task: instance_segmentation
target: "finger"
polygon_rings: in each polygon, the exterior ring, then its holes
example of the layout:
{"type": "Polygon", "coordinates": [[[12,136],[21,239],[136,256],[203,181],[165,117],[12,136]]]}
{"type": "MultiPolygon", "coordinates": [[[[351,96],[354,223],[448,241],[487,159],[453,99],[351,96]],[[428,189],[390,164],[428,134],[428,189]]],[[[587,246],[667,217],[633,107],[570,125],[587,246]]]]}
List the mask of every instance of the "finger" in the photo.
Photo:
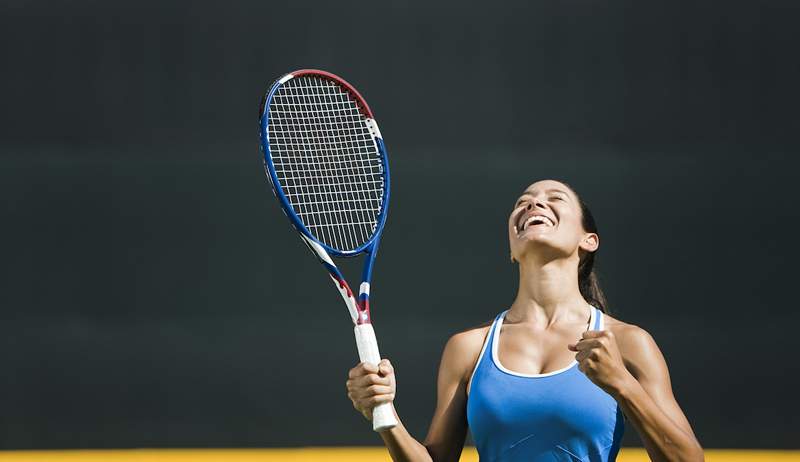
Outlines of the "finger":
{"type": "Polygon", "coordinates": [[[354,380],[353,388],[365,388],[372,385],[390,385],[390,378],[382,377],[376,374],[369,374],[354,380]]]}
{"type": "Polygon", "coordinates": [[[364,388],[368,387],[372,385],[384,385],[388,386],[392,383],[388,377],[382,377],[376,374],[367,374],[369,375],[362,376],[352,380],[351,388],[355,389],[358,388],[364,388]]]}
{"type": "Polygon", "coordinates": [[[372,417],[371,416],[372,409],[379,404],[393,401],[395,396],[392,392],[392,394],[388,394],[376,395],[368,398],[364,398],[357,400],[355,406],[356,408],[369,413],[364,415],[368,418],[372,417]]]}
{"type": "Polygon", "coordinates": [[[371,386],[358,390],[353,393],[355,397],[359,399],[368,398],[380,395],[390,394],[394,392],[390,386],[380,385],[371,385],[371,386]]]}
{"type": "Polygon", "coordinates": [[[599,339],[584,339],[579,341],[574,344],[574,351],[581,351],[594,348],[598,348],[603,346],[599,339]]]}
{"type": "Polygon", "coordinates": [[[592,358],[596,359],[597,357],[597,350],[595,349],[586,349],[588,350],[583,350],[579,352],[576,356],[576,361],[580,362],[583,361],[588,358],[592,358]]]}
{"type": "Polygon", "coordinates": [[[381,371],[385,374],[389,374],[394,372],[394,369],[391,363],[388,359],[382,359],[379,364],[380,368],[381,371]]]}
{"type": "Polygon", "coordinates": [[[378,373],[378,369],[377,365],[370,363],[366,362],[362,362],[364,363],[361,363],[364,369],[367,373],[378,373]]]}
{"type": "Polygon", "coordinates": [[[350,369],[349,374],[348,372],[348,377],[352,379],[353,378],[359,377],[365,375],[369,373],[365,368],[365,363],[360,363],[350,369]]]}
{"type": "Polygon", "coordinates": [[[351,399],[361,400],[362,399],[367,399],[374,396],[383,394],[392,393],[393,391],[391,387],[382,385],[371,385],[371,386],[355,389],[350,392],[352,396],[351,399]]]}
{"type": "Polygon", "coordinates": [[[578,351],[576,347],[576,344],[577,342],[573,343],[571,343],[567,345],[567,348],[571,351],[578,351]]]}
{"type": "Polygon", "coordinates": [[[606,331],[602,330],[587,330],[582,333],[582,338],[586,339],[593,338],[597,338],[602,337],[606,335],[606,331]]]}

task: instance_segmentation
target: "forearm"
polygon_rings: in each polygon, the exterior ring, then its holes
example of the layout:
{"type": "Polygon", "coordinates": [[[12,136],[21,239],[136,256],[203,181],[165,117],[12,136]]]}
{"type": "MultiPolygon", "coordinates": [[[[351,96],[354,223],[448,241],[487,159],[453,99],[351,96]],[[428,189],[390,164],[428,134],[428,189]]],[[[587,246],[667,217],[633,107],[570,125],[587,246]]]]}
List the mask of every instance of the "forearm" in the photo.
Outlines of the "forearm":
{"type": "Polygon", "coordinates": [[[702,448],[694,437],[683,430],[662,411],[635,378],[631,376],[627,383],[615,395],[616,399],[626,416],[636,429],[652,461],[705,461],[702,448]]]}
{"type": "Polygon", "coordinates": [[[395,415],[399,424],[391,429],[380,433],[381,436],[394,462],[432,462],[432,459],[426,447],[413,438],[402,423],[395,410],[395,415]]]}

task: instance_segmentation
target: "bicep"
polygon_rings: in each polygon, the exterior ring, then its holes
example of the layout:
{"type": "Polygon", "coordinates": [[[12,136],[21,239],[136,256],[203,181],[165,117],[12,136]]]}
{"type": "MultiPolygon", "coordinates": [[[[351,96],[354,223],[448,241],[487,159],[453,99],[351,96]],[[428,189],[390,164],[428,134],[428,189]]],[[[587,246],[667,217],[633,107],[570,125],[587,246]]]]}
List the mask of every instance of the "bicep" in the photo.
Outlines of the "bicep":
{"type": "Polygon", "coordinates": [[[437,404],[426,439],[424,443],[434,461],[438,462],[447,461],[458,461],[462,451],[467,431],[466,408],[466,387],[464,370],[466,366],[463,341],[454,337],[450,339],[445,347],[440,365],[437,382],[437,404]]]}
{"type": "Polygon", "coordinates": [[[662,411],[666,415],[682,430],[696,439],[689,422],[674,396],[668,368],[664,357],[654,340],[646,331],[640,330],[628,343],[630,353],[626,359],[626,366],[645,391],[662,411]]]}

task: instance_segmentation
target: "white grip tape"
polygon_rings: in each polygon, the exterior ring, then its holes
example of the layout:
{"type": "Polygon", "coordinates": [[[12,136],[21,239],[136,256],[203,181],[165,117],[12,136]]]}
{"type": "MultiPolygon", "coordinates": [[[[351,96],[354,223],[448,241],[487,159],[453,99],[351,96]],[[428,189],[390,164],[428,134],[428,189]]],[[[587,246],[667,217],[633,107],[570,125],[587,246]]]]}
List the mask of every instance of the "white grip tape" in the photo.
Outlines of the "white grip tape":
{"type": "MultiPolygon", "coordinates": [[[[380,361],[380,356],[374,330],[372,324],[355,325],[354,332],[360,361],[370,363],[376,366],[380,361]]],[[[383,403],[373,408],[373,417],[372,419],[374,431],[378,432],[390,429],[396,426],[397,422],[392,408],[391,403],[383,403]]]]}

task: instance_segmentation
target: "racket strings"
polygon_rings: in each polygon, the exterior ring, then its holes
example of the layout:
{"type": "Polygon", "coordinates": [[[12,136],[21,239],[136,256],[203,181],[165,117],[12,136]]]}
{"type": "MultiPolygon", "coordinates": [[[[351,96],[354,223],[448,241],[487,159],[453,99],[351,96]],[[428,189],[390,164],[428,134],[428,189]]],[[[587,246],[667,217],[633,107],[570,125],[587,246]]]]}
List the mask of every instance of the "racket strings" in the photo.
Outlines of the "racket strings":
{"type": "Polygon", "coordinates": [[[270,103],[268,135],[274,170],[286,197],[304,226],[320,241],[338,250],[354,250],[369,240],[377,227],[377,219],[383,205],[384,180],[382,159],[365,117],[351,94],[333,81],[317,76],[300,76],[287,81],[274,94],[270,103]]]}

